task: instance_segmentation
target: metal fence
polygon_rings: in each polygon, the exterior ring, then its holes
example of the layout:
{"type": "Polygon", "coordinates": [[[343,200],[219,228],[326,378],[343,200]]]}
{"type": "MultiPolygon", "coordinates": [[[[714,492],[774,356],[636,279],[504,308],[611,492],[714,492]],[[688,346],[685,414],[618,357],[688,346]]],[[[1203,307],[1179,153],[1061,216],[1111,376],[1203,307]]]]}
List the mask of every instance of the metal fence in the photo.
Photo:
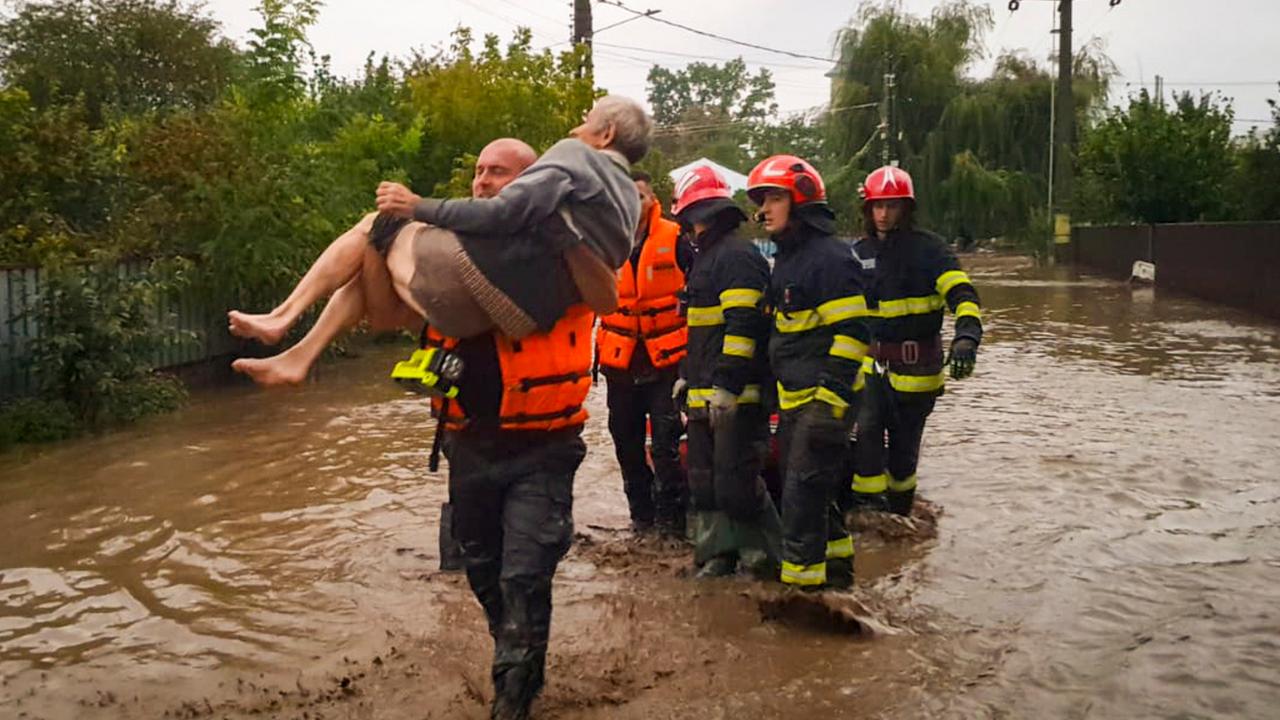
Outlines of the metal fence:
{"type": "MultiPolygon", "coordinates": [[[[39,321],[34,312],[45,280],[45,272],[39,268],[0,268],[0,400],[31,394],[38,387],[38,369],[31,360],[32,342],[40,333],[39,321]]],[[[225,320],[219,309],[215,309],[195,297],[195,293],[188,291],[178,297],[162,301],[154,310],[171,332],[163,347],[153,360],[155,369],[173,368],[228,355],[238,346],[226,331],[225,320]]],[[[147,261],[133,261],[119,265],[119,272],[125,276],[140,276],[148,266],[147,261]]]]}
{"type": "Polygon", "coordinates": [[[1250,222],[1246,223],[1201,223],[1113,226],[1079,226],[1072,229],[1072,242],[1075,262],[1115,277],[1128,278],[1135,260],[1154,263],[1156,267],[1156,287],[1190,294],[1209,300],[1280,318],[1280,295],[1274,291],[1275,278],[1280,275],[1280,222],[1250,222]]]}

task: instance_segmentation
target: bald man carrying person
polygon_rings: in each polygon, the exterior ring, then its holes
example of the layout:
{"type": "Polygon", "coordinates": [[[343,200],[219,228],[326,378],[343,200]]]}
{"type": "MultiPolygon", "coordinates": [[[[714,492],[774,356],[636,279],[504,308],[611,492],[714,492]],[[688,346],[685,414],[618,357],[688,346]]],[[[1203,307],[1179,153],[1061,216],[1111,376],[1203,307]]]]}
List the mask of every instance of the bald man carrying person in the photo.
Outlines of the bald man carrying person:
{"type": "MultiPolygon", "coordinates": [[[[366,314],[375,326],[402,323],[405,305],[451,337],[471,337],[495,328],[515,339],[550,328],[573,304],[583,300],[596,312],[611,312],[618,304],[614,272],[625,262],[639,217],[639,201],[629,176],[629,165],[647,153],[653,123],[638,104],[623,97],[607,96],[597,102],[584,122],[493,198],[462,200],[423,199],[396,183],[383,183],[378,190],[379,215],[371,215],[330,245],[283,303],[266,315],[229,312],[231,334],[277,343],[306,308],[331,292],[347,288],[352,277],[362,276],[362,297],[351,291],[341,294],[343,326],[324,326],[321,348],[343,328],[366,314]],[[388,302],[388,285],[401,302],[388,302]],[[380,276],[379,263],[390,272],[380,276]]],[[[238,361],[233,367],[265,385],[300,382],[318,353],[300,353],[256,361],[238,361]]]]}

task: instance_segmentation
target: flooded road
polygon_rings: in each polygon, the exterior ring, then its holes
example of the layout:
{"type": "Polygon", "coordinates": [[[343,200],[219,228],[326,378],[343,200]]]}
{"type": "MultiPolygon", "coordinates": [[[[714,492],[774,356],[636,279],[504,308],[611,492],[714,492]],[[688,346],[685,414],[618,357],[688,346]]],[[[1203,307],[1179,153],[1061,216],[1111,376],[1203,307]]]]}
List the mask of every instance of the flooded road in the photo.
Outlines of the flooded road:
{"type": "MultiPolygon", "coordinates": [[[[557,578],[548,688],[537,709],[540,718],[831,717],[1274,717],[1280,683],[1280,327],[1221,307],[1000,257],[966,260],[985,301],[988,334],[974,379],[952,384],[930,422],[921,465],[921,492],[942,510],[935,540],[928,521],[867,532],[859,541],[857,609],[883,630],[870,639],[762,619],[764,588],[744,580],[698,584],[683,577],[688,553],[650,543],[630,546],[624,497],[604,422],[603,387],[593,394],[587,459],[576,480],[578,541],[557,578]]],[[[314,383],[293,392],[265,393],[243,387],[198,394],[186,410],[127,431],[0,459],[0,718],[177,717],[484,718],[491,647],[479,609],[459,576],[437,574],[436,532],[445,481],[425,471],[431,431],[422,400],[404,396],[383,377],[402,349],[372,345],[361,358],[324,365],[314,383]]]]}

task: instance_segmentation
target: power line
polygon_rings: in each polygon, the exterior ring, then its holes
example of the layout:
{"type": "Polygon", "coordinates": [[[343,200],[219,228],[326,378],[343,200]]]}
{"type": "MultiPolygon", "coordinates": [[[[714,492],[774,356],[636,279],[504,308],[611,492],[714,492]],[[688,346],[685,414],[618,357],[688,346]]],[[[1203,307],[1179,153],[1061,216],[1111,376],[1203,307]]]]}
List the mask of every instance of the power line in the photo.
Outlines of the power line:
{"type": "MultiPolygon", "coordinates": [[[[1184,81],[1175,81],[1177,82],[1164,81],[1164,85],[1169,86],[1178,86],[1225,87],[1248,86],[1269,86],[1280,85],[1280,81],[1274,80],[1268,81],[1206,81],[1202,82],[1184,81]]],[[[1126,83],[1126,85],[1131,85],[1134,83],[1126,83]]]]}
{"type": "Polygon", "coordinates": [[[626,45],[598,42],[593,43],[598,47],[606,47],[668,56],[708,60],[728,61],[740,59],[747,63],[773,67],[808,70],[825,70],[825,68],[812,65],[803,65],[770,61],[739,57],[730,57],[660,50],[626,45]]]}
{"type": "Polygon", "coordinates": [[[518,29],[527,29],[532,35],[546,37],[542,31],[534,29],[527,24],[519,22],[475,3],[470,0],[456,0],[459,2],[480,12],[502,21],[518,29]]]}
{"type": "Polygon", "coordinates": [[[650,12],[639,15],[616,22],[605,26],[595,31],[597,33],[612,29],[620,26],[646,17],[650,17],[658,11],[650,11],[650,12]]]}
{"type": "MultiPolygon", "coordinates": [[[[814,60],[829,63],[838,63],[836,59],[793,52],[742,41],[695,28],[662,18],[651,15],[647,15],[651,20],[699,35],[742,46],[801,59],[814,60]]],[[[614,6],[634,15],[641,16],[646,16],[645,12],[635,10],[628,7],[618,0],[599,0],[600,3],[614,6]]]]}
{"type": "MultiPolygon", "coordinates": [[[[656,136],[665,136],[695,132],[701,132],[730,127],[737,125],[759,122],[759,119],[743,119],[739,120],[705,121],[693,121],[656,127],[654,131],[656,136]]],[[[880,103],[873,102],[829,108],[823,105],[816,105],[796,110],[782,111],[775,111],[778,116],[790,116],[805,115],[814,111],[826,110],[828,114],[835,114],[854,110],[869,109],[878,107],[880,103]]]]}
{"type": "Polygon", "coordinates": [[[527,14],[552,23],[557,27],[563,26],[563,19],[555,18],[518,4],[509,0],[498,0],[502,3],[519,10],[527,14]]]}

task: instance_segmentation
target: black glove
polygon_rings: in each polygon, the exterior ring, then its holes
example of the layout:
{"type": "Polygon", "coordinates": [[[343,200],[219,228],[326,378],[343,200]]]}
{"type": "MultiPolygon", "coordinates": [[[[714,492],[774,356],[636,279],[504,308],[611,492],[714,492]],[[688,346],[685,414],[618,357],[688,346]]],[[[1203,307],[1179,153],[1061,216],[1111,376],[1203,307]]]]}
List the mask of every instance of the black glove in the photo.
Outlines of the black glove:
{"type": "Polygon", "coordinates": [[[950,366],[951,377],[956,380],[962,380],[972,375],[976,364],[977,343],[973,339],[961,337],[953,341],[946,363],[950,366]]]}

